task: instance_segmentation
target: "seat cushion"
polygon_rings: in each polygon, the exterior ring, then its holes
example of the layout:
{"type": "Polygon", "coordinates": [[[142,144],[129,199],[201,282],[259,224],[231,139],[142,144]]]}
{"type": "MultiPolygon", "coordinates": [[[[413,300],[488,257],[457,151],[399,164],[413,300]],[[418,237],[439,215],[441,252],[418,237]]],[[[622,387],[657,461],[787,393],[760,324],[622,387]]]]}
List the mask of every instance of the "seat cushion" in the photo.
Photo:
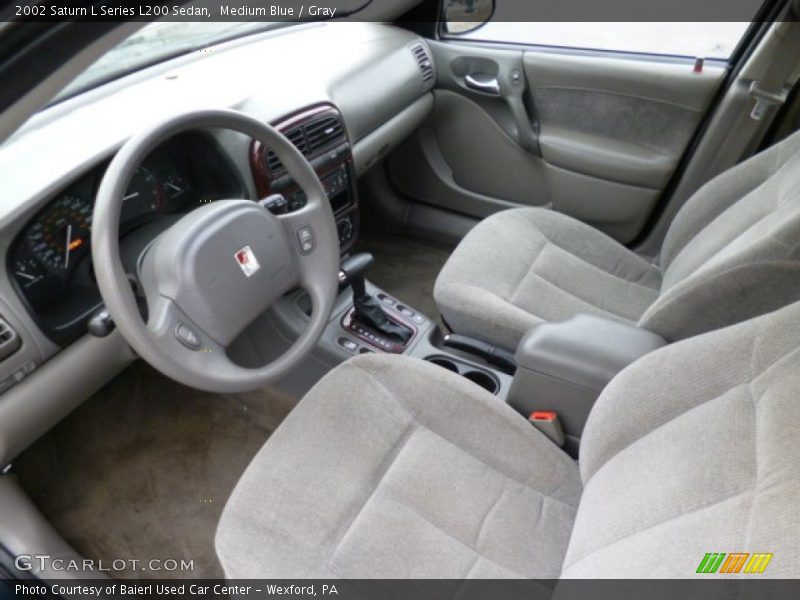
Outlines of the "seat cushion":
{"type": "Polygon", "coordinates": [[[467,235],[453,253],[437,279],[434,294],[443,317],[455,332],[513,349],[527,330],[541,322],[565,320],[581,312],[634,324],[658,296],[661,282],[660,270],[601,232],[568,216],[542,209],[524,208],[502,211],[484,220],[467,235]]]}
{"type": "Polygon", "coordinates": [[[228,578],[413,578],[558,577],[567,547],[581,489],[577,465],[502,401],[459,376],[420,360],[394,356],[365,355],[352,359],[326,376],[308,393],[254,459],[234,491],[224,511],[216,537],[217,553],[228,578]]]}
{"type": "Polygon", "coordinates": [[[608,385],[592,410],[582,439],[580,462],[585,487],[561,577],[570,578],[691,578],[707,552],[773,553],[765,577],[797,577],[800,558],[800,436],[800,303],[756,319],[665,347],[632,364],[608,385]]]}

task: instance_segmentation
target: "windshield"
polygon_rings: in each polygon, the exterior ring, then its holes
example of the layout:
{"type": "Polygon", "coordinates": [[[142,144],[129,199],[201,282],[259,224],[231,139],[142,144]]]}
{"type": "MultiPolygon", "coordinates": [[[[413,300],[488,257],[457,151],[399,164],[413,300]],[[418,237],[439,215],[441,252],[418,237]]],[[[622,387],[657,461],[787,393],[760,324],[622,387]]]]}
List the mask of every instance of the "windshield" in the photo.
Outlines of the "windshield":
{"type": "Polygon", "coordinates": [[[186,22],[154,22],[144,27],[108,52],[80,75],[55,98],[54,102],[66,99],[96,86],[150,65],[218,43],[245,35],[292,25],[286,22],[212,22],[208,23],[186,22]]]}

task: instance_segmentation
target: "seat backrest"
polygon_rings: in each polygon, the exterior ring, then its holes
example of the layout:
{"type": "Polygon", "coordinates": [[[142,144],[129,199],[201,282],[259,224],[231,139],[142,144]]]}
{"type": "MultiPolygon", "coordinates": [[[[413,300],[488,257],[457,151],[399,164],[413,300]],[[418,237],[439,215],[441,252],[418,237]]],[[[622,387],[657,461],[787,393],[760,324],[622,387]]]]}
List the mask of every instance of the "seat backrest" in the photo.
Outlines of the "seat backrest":
{"type": "Polygon", "coordinates": [[[763,576],[797,577],[800,556],[800,302],[756,319],[668,346],[634,363],[610,383],[593,408],[582,440],[580,465],[584,488],[563,569],[562,578],[684,578],[694,576],[706,553],[770,553],[774,555],[763,576]]]}
{"type": "Polygon", "coordinates": [[[698,191],[679,212],[669,230],[661,251],[661,263],[664,276],[660,296],[641,318],[640,325],[657,332],[674,341],[769,312],[800,299],[800,132],[714,179],[698,191]]]}

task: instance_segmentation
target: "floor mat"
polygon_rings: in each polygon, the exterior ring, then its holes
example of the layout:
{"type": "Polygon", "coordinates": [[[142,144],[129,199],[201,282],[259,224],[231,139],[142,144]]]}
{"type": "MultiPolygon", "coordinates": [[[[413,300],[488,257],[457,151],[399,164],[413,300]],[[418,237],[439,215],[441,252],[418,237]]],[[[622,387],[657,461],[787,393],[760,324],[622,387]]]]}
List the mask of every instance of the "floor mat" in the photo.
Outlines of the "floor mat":
{"type": "Polygon", "coordinates": [[[442,326],[442,320],[433,298],[433,289],[436,277],[453,250],[449,247],[429,242],[393,236],[375,236],[367,234],[360,237],[356,251],[364,251],[372,253],[377,260],[368,273],[367,279],[405,303],[428,316],[442,326]]]}
{"type": "Polygon", "coordinates": [[[215,578],[224,576],[212,545],[216,526],[227,498],[252,457],[296,403],[294,399],[280,391],[270,389],[246,394],[220,395],[201,392],[175,383],[140,361],[121,374],[22,455],[14,464],[22,485],[47,518],[82,555],[109,564],[115,559],[138,559],[144,563],[152,559],[192,559],[195,570],[188,572],[123,571],[111,573],[116,577],[182,577],[215,578]]]}

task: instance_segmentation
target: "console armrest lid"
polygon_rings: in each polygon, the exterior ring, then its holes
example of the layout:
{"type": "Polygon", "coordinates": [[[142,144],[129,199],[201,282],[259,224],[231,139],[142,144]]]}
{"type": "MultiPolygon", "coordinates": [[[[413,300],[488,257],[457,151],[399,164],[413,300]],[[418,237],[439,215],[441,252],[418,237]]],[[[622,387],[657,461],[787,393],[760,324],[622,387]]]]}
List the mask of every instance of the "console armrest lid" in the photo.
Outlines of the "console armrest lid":
{"type": "Polygon", "coordinates": [[[563,322],[547,323],[535,327],[521,340],[516,353],[516,360],[519,367],[594,389],[600,390],[624,368],[646,354],[666,344],[666,340],[657,334],[632,325],[584,314],[580,314],[563,322]]]}

